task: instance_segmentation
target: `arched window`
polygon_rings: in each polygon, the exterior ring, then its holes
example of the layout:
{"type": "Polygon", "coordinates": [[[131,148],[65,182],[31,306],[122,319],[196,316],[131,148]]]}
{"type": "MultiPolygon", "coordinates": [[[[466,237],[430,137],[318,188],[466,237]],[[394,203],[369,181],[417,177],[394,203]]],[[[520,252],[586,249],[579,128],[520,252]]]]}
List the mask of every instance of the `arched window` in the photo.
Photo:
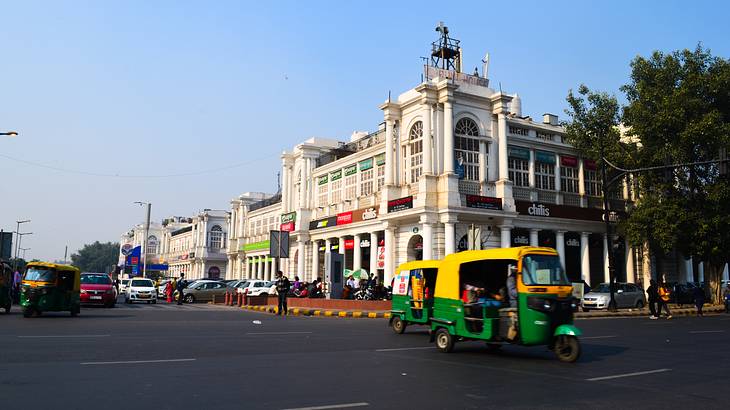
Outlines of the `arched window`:
{"type": "Polygon", "coordinates": [[[457,121],[454,132],[455,132],[454,157],[458,164],[463,167],[465,180],[480,181],[479,170],[479,129],[476,123],[471,118],[462,118],[457,121]]]}
{"type": "Polygon", "coordinates": [[[210,247],[213,249],[221,249],[223,242],[223,233],[222,228],[218,225],[216,225],[211,228],[209,239],[210,237],[210,247]]]}
{"type": "Polygon", "coordinates": [[[148,238],[146,254],[156,254],[158,251],[158,240],[156,236],[152,235],[151,234],[148,238]]]}
{"type": "Polygon", "coordinates": [[[423,124],[421,121],[417,121],[411,128],[409,132],[408,147],[407,172],[407,179],[408,183],[417,183],[422,173],[423,155],[423,124]]]}

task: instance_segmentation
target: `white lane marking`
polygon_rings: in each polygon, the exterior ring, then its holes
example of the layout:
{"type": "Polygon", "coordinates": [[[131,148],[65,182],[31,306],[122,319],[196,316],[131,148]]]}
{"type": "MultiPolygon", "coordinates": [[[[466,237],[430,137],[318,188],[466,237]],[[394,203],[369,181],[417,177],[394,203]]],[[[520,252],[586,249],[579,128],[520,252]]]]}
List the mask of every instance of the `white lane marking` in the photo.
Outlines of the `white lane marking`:
{"type": "Polygon", "coordinates": [[[95,362],[83,362],[79,364],[83,365],[99,365],[122,364],[135,364],[158,363],[183,362],[188,362],[197,360],[194,358],[188,358],[184,359],[174,359],[152,360],[146,360],[124,361],[117,361],[95,362]]]}
{"type": "Polygon", "coordinates": [[[581,340],[590,339],[601,339],[612,338],[619,337],[616,335],[607,335],[605,336],[594,336],[580,337],[581,340]]]}
{"type": "Polygon", "coordinates": [[[428,347],[417,347],[397,348],[391,348],[377,349],[374,351],[379,352],[402,351],[409,350],[433,349],[434,349],[433,345],[428,347]]]}
{"type": "Polygon", "coordinates": [[[665,369],[659,369],[647,371],[630,373],[616,375],[591,378],[585,379],[588,381],[597,381],[628,377],[638,376],[642,375],[658,373],[671,371],[671,369],[663,368],[665,369]]]}
{"type": "Polygon", "coordinates": [[[362,407],[369,406],[369,403],[365,402],[358,402],[356,403],[348,403],[329,405],[318,406],[308,407],[293,408],[283,409],[284,410],[321,410],[334,409],[347,408],[362,407]]]}
{"type": "Polygon", "coordinates": [[[294,331],[290,332],[249,332],[245,334],[250,335],[280,335],[299,334],[310,334],[314,333],[310,331],[297,332],[294,331]]]}
{"type": "Polygon", "coordinates": [[[107,337],[111,336],[108,334],[98,334],[94,335],[36,335],[16,336],[19,338],[86,338],[107,337]]]}
{"type": "Polygon", "coordinates": [[[722,333],[726,331],[724,330],[703,330],[701,331],[692,331],[688,332],[691,334],[695,334],[712,333],[722,333]]]}

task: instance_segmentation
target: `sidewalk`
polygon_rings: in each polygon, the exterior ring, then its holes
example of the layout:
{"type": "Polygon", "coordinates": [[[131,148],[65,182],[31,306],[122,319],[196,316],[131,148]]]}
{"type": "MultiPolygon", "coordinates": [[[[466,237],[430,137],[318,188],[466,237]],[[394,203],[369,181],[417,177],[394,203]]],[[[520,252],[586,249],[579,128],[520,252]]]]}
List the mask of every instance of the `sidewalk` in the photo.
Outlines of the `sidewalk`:
{"type": "MultiPolygon", "coordinates": [[[[616,312],[601,311],[577,312],[573,315],[577,319],[611,317],[637,317],[644,316],[648,318],[650,314],[649,308],[644,308],[642,309],[622,309],[616,312]]],[[[684,307],[680,308],[675,305],[670,305],[669,307],[673,316],[696,316],[697,311],[695,307],[684,307]]],[[[703,313],[723,313],[726,308],[722,305],[705,305],[703,309],[703,313]]]]}

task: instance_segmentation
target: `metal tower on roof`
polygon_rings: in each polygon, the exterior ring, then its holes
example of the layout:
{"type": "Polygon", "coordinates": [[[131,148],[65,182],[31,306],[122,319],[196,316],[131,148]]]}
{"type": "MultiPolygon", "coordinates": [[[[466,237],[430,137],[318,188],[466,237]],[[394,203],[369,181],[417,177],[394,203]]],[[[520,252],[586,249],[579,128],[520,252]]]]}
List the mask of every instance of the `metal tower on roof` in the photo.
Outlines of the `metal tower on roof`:
{"type": "Polygon", "coordinates": [[[460,72],[462,64],[461,57],[461,49],[459,45],[460,41],[449,37],[449,30],[441,21],[439,24],[434,30],[440,33],[440,39],[432,43],[431,65],[438,68],[460,72]]]}

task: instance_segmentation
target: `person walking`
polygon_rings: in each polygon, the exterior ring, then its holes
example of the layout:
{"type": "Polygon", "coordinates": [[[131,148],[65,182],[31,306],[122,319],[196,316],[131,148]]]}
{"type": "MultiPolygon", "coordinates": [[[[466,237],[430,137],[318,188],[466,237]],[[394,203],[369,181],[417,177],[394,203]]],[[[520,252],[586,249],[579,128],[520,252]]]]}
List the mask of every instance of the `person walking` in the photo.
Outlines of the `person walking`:
{"type": "Polygon", "coordinates": [[[277,315],[287,315],[287,297],[290,287],[290,283],[287,277],[283,275],[283,273],[280,269],[276,274],[276,279],[275,284],[278,296],[278,306],[277,315]]]}
{"type": "Polygon", "coordinates": [[[19,304],[20,302],[20,288],[22,280],[20,272],[16,270],[14,273],[12,287],[11,286],[12,293],[11,298],[14,303],[19,304]]]}
{"type": "Polygon", "coordinates": [[[662,309],[666,310],[667,315],[667,319],[671,319],[672,317],[668,304],[670,297],[670,293],[666,285],[666,283],[662,283],[658,289],[658,293],[659,297],[657,301],[657,313],[660,318],[663,310],[662,309]]]}
{"type": "Polygon", "coordinates": [[[697,316],[703,316],[703,306],[705,302],[705,293],[703,288],[698,286],[693,289],[693,294],[695,305],[697,309],[697,316]]]}
{"type": "Polygon", "coordinates": [[[184,287],[184,279],[183,281],[184,275],[185,274],[181,273],[180,278],[177,282],[177,283],[176,287],[179,294],[178,295],[177,304],[181,306],[184,302],[184,291],[183,293],[184,287]]]}
{"type": "Polygon", "coordinates": [[[171,280],[166,283],[164,292],[165,290],[166,299],[167,303],[172,303],[173,301],[173,292],[174,294],[173,281],[171,280]]]}
{"type": "Polygon", "coordinates": [[[650,319],[654,320],[658,319],[656,308],[659,297],[657,282],[653,278],[650,282],[650,286],[646,290],[647,294],[647,298],[649,306],[650,312],[650,319]]]}

